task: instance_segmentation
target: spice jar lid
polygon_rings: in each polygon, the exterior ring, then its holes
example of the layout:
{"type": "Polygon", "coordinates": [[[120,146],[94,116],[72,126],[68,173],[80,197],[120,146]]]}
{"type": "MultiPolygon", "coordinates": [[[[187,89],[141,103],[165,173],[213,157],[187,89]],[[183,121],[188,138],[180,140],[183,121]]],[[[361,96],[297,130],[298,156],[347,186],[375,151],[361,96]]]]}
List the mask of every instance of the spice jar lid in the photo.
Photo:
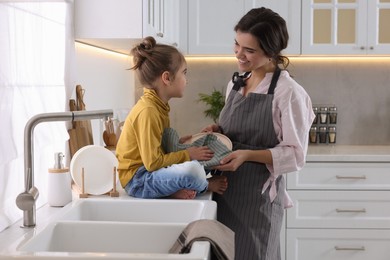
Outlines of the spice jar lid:
{"type": "Polygon", "coordinates": [[[310,129],[310,131],[316,132],[317,131],[317,127],[316,126],[312,126],[310,129]]]}
{"type": "Polygon", "coordinates": [[[318,111],[318,107],[312,107],[313,111],[316,112],[318,111]]]}
{"type": "Polygon", "coordinates": [[[321,126],[320,128],[319,126],[319,131],[322,132],[326,132],[327,131],[327,127],[325,126],[321,126]]]}
{"type": "Polygon", "coordinates": [[[328,128],[329,132],[336,132],[336,127],[335,126],[331,126],[328,128]]]}
{"type": "Polygon", "coordinates": [[[336,112],[337,111],[337,107],[329,107],[329,111],[332,112],[336,112]]]}
{"type": "Polygon", "coordinates": [[[323,112],[324,112],[328,111],[328,107],[320,107],[320,111],[323,112]]]}

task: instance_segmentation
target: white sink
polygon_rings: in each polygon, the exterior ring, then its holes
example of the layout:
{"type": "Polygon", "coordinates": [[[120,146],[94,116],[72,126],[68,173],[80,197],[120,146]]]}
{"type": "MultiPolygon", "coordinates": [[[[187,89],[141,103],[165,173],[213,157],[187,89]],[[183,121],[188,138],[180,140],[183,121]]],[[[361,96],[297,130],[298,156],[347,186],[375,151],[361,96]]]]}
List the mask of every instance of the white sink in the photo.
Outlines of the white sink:
{"type": "Polygon", "coordinates": [[[207,260],[210,256],[210,242],[198,242],[194,243],[189,254],[168,254],[169,250],[188,223],[201,219],[216,219],[217,204],[213,201],[207,200],[132,199],[88,198],[76,200],[60,210],[47,224],[39,223],[35,229],[24,232],[25,235],[0,252],[0,259],[16,258],[21,259],[55,259],[68,258],[81,260],[102,259],[147,259],[151,260],[166,259],[180,259],[207,260]]]}
{"type": "Polygon", "coordinates": [[[47,258],[62,257],[84,259],[98,258],[119,259],[125,258],[130,259],[207,259],[209,254],[210,246],[208,242],[196,242],[190,253],[181,255],[168,253],[170,249],[186,225],[178,223],[137,223],[115,222],[83,221],[61,221],[49,224],[44,230],[17,249],[24,257],[30,256],[34,258],[38,258],[49,257],[47,258]]]}
{"type": "Polygon", "coordinates": [[[188,223],[200,219],[216,219],[216,204],[214,201],[194,200],[171,200],[165,199],[147,200],[119,200],[95,199],[78,200],[61,218],[61,220],[97,221],[139,222],[168,223],[188,223]]]}

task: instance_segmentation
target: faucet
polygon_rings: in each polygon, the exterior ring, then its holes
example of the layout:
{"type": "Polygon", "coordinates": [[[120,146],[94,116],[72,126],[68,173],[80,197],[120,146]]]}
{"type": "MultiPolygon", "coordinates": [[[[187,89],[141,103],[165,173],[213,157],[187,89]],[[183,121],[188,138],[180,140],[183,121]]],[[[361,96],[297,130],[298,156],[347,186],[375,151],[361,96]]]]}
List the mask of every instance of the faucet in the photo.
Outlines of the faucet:
{"type": "Polygon", "coordinates": [[[106,119],[113,116],[113,110],[98,110],[94,111],[76,111],[66,112],[44,113],[33,116],[27,123],[24,130],[24,180],[25,190],[16,197],[16,204],[23,212],[23,223],[22,227],[31,228],[36,226],[36,207],[35,203],[39,195],[39,191],[34,185],[33,148],[33,132],[36,125],[42,122],[63,121],[79,121],[93,119],[104,118],[106,119]]]}

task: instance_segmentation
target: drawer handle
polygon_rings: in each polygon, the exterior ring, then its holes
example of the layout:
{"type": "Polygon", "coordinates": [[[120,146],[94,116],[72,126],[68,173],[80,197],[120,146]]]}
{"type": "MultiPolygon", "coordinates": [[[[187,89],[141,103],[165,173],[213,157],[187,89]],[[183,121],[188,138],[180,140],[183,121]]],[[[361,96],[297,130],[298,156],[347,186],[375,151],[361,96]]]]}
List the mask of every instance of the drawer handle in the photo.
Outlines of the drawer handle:
{"type": "Polygon", "coordinates": [[[339,179],[347,179],[358,180],[356,179],[362,180],[366,179],[366,176],[365,175],[359,176],[344,176],[336,175],[336,178],[339,179]]]}
{"type": "Polygon", "coordinates": [[[335,246],[335,250],[344,251],[348,251],[346,250],[353,251],[365,251],[365,247],[364,246],[358,247],[343,247],[335,246]]]}
{"type": "Polygon", "coordinates": [[[336,208],[336,212],[339,213],[366,213],[366,209],[365,208],[359,209],[340,209],[336,208]]]}

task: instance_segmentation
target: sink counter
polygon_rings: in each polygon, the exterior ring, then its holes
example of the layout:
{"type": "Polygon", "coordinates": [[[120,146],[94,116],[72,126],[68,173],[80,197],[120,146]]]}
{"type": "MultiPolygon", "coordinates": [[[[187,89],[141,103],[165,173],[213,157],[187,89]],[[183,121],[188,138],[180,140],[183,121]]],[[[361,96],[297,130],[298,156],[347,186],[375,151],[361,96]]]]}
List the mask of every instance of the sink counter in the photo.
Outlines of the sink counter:
{"type": "MultiPolygon", "coordinates": [[[[146,221],[141,223],[143,219],[139,217],[136,221],[144,225],[151,219],[155,222],[150,225],[163,225],[160,229],[164,231],[164,225],[177,225],[176,229],[186,226],[187,222],[193,221],[189,215],[193,214],[194,218],[201,217],[199,218],[215,219],[216,214],[216,203],[211,201],[212,193],[208,192],[198,196],[193,200],[183,201],[185,200],[173,200],[161,199],[163,206],[159,208],[167,207],[171,209],[161,213],[156,213],[154,209],[159,205],[158,199],[153,200],[139,199],[128,196],[123,189],[119,189],[119,197],[114,198],[107,195],[91,196],[85,199],[79,199],[77,194],[73,194],[73,201],[64,207],[51,207],[46,204],[38,209],[36,215],[36,220],[37,224],[35,228],[21,228],[22,219],[18,221],[0,233],[0,259],[9,259],[14,257],[20,259],[28,258],[32,256],[37,257],[43,257],[52,258],[53,254],[60,257],[64,257],[64,253],[58,254],[55,252],[50,252],[26,253],[20,252],[13,254],[12,252],[22,248],[32,240],[40,235],[43,231],[47,233],[57,221],[60,225],[68,221],[75,223],[92,223],[94,225],[99,222],[104,223],[112,223],[120,226],[120,221],[109,219],[106,221],[98,218],[93,221],[84,216],[74,217],[84,211],[76,212],[78,206],[91,204],[87,207],[97,209],[95,202],[107,205],[112,201],[117,205],[117,208],[111,206],[107,211],[116,211],[119,205],[121,207],[125,204],[133,205],[146,204],[143,208],[144,212],[154,216],[146,221]],[[205,205],[215,211],[201,216],[197,213],[192,213],[194,209],[189,210],[188,207],[193,207],[190,205],[194,205],[199,208],[205,205]],[[175,208],[174,203],[178,204],[176,207],[179,213],[181,208],[184,211],[183,218],[173,218],[171,222],[168,217],[160,214],[169,215],[175,208]],[[162,216],[162,221],[157,223],[158,216],[162,216]],[[185,204],[190,204],[184,207],[181,207],[185,204]],[[148,207],[153,210],[148,211],[148,207]],[[210,206],[211,202],[215,204],[210,206]]],[[[208,242],[202,242],[195,246],[193,250],[198,251],[198,255],[204,251],[204,247],[210,249],[208,242]]],[[[138,228],[136,222],[122,222],[125,228],[129,229],[134,228],[140,230],[143,227],[138,228]],[[126,223],[133,223],[133,227],[130,225],[126,223]]],[[[156,254],[149,259],[171,259],[165,254],[156,254]],[[160,255],[159,257],[155,258],[156,255],[160,255]]],[[[118,259],[123,257],[132,258],[131,254],[124,254],[122,253],[117,255],[118,259]]],[[[76,255],[73,256],[78,259],[85,259],[82,254],[80,258],[76,255]]],[[[101,214],[105,210],[99,209],[101,214]]],[[[131,210],[127,210],[128,215],[131,210]]],[[[178,259],[176,255],[173,259],[178,259]]],[[[200,259],[196,257],[190,259],[200,259]]]]}

